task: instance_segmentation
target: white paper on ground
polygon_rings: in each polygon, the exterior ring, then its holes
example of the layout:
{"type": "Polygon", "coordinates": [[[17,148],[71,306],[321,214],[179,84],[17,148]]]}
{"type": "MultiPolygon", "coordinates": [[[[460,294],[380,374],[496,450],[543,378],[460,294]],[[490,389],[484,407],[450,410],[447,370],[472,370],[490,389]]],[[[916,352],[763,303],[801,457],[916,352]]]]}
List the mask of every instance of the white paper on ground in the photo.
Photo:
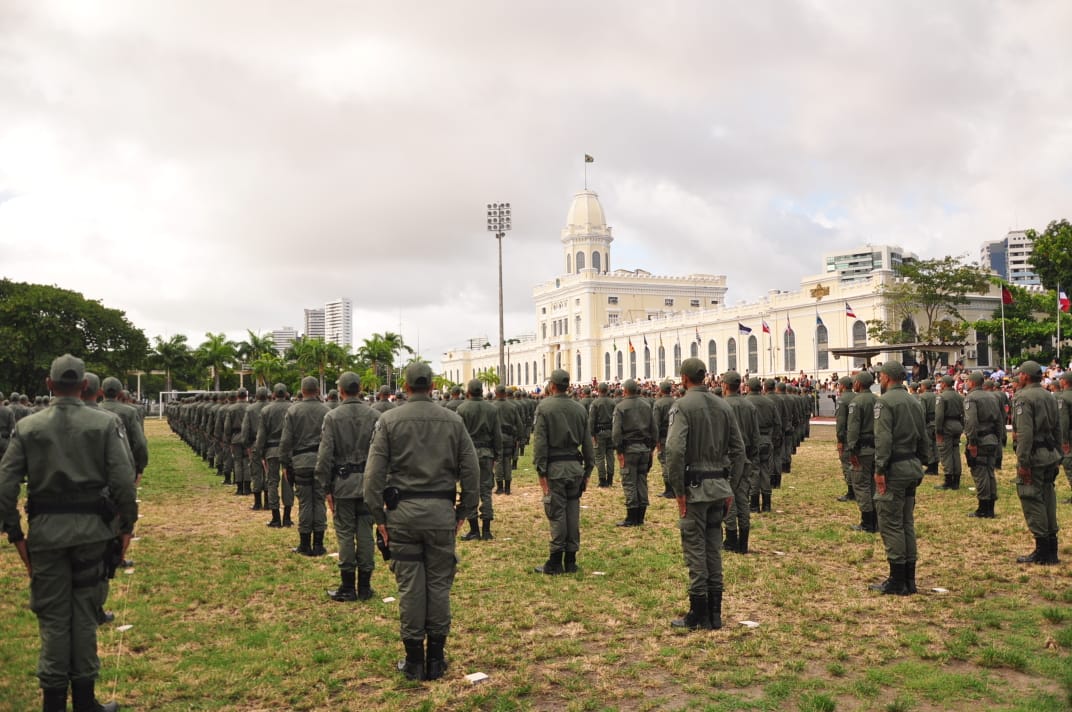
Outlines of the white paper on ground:
{"type": "Polygon", "coordinates": [[[751,628],[757,628],[760,624],[757,622],[749,620],[741,621],[740,620],[740,624],[746,627],[751,628]]]}
{"type": "Polygon", "coordinates": [[[785,552],[774,550],[773,553],[778,556],[784,556],[785,554],[785,552]]]}
{"type": "Polygon", "coordinates": [[[391,603],[395,602],[396,599],[393,597],[387,597],[383,599],[383,603],[391,603]]]}
{"type": "Polygon", "coordinates": [[[488,675],[482,672],[477,672],[466,675],[465,678],[470,684],[476,684],[485,681],[489,679],[488,675]]]}
{"type": "Polygon", "coordinates": [[[593,570],[592,575],[597,576],[602,576],[606,575],[606,572],[602,571],[594,571],[593,570]]]}
{"type": "Polygon", "coordinates": [[[119,632],[124,632],[133,628],[133,625],[129,624],[124,625],[119,626],[115,629],[119,632]]]}
{"type": "Polygon", "coordinates": [[[135,568],[129,568],[124,570],[124,574],[133,574],[135,570],[133,569],[135,568]]]}
{"type": "Polygon", "coordinates": [[[339,557],[339,553],[337,552],[333,552],[328,554],[328,556],[331,558],[337,558],[339,557]]]}
{"type": "Polygon", "coordinates": [[[939,587],[936,587],[931,589],[933,592],[941,594],[948,593],[948,589],[943,588],[939,587]]]}

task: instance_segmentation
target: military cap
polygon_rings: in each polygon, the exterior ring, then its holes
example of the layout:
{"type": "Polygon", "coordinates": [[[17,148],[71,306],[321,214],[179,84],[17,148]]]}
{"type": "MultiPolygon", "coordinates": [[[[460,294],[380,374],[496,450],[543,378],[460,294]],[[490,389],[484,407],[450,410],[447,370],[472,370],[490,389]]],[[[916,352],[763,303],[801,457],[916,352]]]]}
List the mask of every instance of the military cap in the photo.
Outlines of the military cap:
{"type": "Polygon", "coordinates": [[[248,397],[248,391],[245,387],[241,388],[237,391],[237,396],[240,398],[244,398],[248,397]]]}
{"type": "Polygon", "coordinates": [[[776,381],[772,378],[767,378],[763,384],[765,389],[769,391],[775,389],[776,385],[776,381]]]}
{"type": "Polygon", "coordinates": [[[119,395],[122,390],[122,384],[116,377],[107,377],[102,382],[101,386],[106,397],[113,398],[119,395]]]}
{"type": "Polygon", "coordinates": [[[718,396],[722,396],[723,394],[723,390],[722,386],[715,386],[712,391],[714,395],[718,396]]]}
{"type": "Polygon", "coordinates": [[[1042,376],[1043,370],[1041,366],[1037,361],[1029,360],[1021,363],[1017,370],[1017,375],[1021,374],[1025,374],[1033,380],[1040,380],[1042,376]]]}
{"type": "Polygon", "coordinates": [[[90,372],[85,372],[84,377],[86,385],[82,392],[96,395],[100,390],[100,379],[98,375],[90,372]]]}
{"type": "Polygon", "coordinates": [[[266,398],[269,393],[267,386],[259,386],[256,390],[256,398],[266,398]]]}
{"type": "Polygon", "coordinates": [[[273,387],[273,391],[275,395],[280,396],[284,396],[287,392],[287,388],[285,384],[281,383],[276,383],[273,387]]]}
{"type": "Polygon", "coordinates": [[[495,389],[494,389],[496,394],[504,394],[506,393],[506,389],[505,385],[501,384],[496,384],[495,389]]]}
{"type": "Polygon", "coordinates": [[[762,388],[762,382],[760,378],[756,377],[750,377],[747,383],[749,390],[753,392],[759,392],[762,388]]]}
{"type": "Polygon", "coordinates": [[[899,382],[904,380],[906,377],[906,370],[901,362],[894,360],[884,362],[881,368],[881,373],[894,380],[899,382]]]}
{"type": "Polygon", "coordinates": [[[864,388],[870,388],[874,381],[874,379],[871,373],[867,371],[861,371],[855,375],[853,379],[864,388]]]}
{"type": "Polygon", "coordinates": [[[945,386],[950,387],[955,384],[955,377],[948,375],[944,375],[938,380],[945,386]]]}
{"type": "Polygon", "coordinates": [[[774,387],[776,392],[785,392],[787,389],[787,384],[783,381],[774,381],[774,387]]]}
{"type": "Polygon", "coordinates": [[[694,383],[698,383],[702,382],[706,375],[706,369],[704,363],[699,359],[690,357],[682,362],[680,369],[680,374],[684,376],[694,383]]]}
{"type": "Polygon", "coordinates": [[[852,376],[842,376],[838,381],[839,385],[844,387],[851,388],[853,381],[852,376]]]}
{"type": "MultiPolygon", "coordinates": [[[[85,365],[82,360],[70,354],[65,354],[53,360],[50,369],[50,378],[55,384],[67,386],[80,384],[85,377],[85,365]]],[[[19,394],[13,392],[11,396],[12,402],[18,398],[19,394]]]]}
{"type": "Polygon", "coordinates": [[[984,380],[983,373],[975,371],[968,374],[967,379],[970,382],[978,386],[983,384],[984,380]]]}
{"type": "Polygon", "coordinates": [[[919,385],[923,388],[926,389],[932,388],[934,384],[931,379],[928,378],[921,381],[919,385]]]}
{"type": "MultiPolygon", "coordinates": [[[[552,371],[550,378],[550,382],[557,387],[564,390],[570,386],[570,378],[568,372],[562,369],[556,369],[552,371]]],[[[605,383],[600,384],[600,390],[605,393],[607,387],[605,383]]]]}
{"type": "Polygon", "coordinates": [[[592,390],[593,389],[589,386],[584,386],[582,390],[583,394],[587,396],[591,394],[592,390]]]}
{"type": "Polygon", "coordinates": [[[667,393],[671,392],[673,385],[670,381],[664,380],[659,385],[660,392],[667,393]]]}
{"type": "MultiPolygon", "coordinates": [[[[377,392],[381,395],[390,395],[391,391],[389,385],[381,385],[377,392]]],[[[450,390],[454,393],[456,388],[458,393],[460,391],[460,387],[456,386],[450,390]]]]}
{"type": "Polygon", "coordinates": [[[722,382],[727,386],[731,388],[739,388],[742,382],[742,378],[739,372],[735,371],[727,371],[722,377],[722,382]]]}
{"type": "Polygon", "coordinates": [[[623,390],[628,393],[636,394],[639,390],[639,385],[635,380],[630,378],[625,380],[622,385],[623,390]]]}
{"type": "Polygon", "coordinates": [[[467,386],[467,390],[469,394],[476,396],[481,396],[483,393],[483,385],[481,381],[477,379],[473,379],[468,382],[467,386]]]}
{"type": "Polygon", "coordinates": [[[405,381],[408,386],[412,388],[430,388],[432,385],[433,374],[430,366],[426,363],[420,362],[416,362],[407,366],[405,370],[405,381]]]}
{"type": "Polygon", "coordinates": [[[1062,373],[1060,379],[1066,381],[1064,382],[1072,383],[1072,370],[1069,370],[1062,373]]]}
{"type": "Polygon", "coordinates": [[[598,392],[605,393],[609,392],[609,385],[605,382],[600,382],[597,387],[598,392]]]}
{"type": "Polygon", "coordinates": [[[337,386],[343,392],[350,395],[358,393],[360,389],[360,377],[355,373],[350,371],[346,371],[339,376],[336,382],[337,386]]]}
{"type": "Polygon", "coordinates": [[[319,391],[319,382],[315,377],[307,376],[302,379],[300,386],[301,391],[314,393],[319,391]]]}
{"type": "Polygon", "coordinates": [[[328,391],[327,396],[329,399],[332,398],[338,398],[339,393],[338,389],[333,388],[328,391]]]}

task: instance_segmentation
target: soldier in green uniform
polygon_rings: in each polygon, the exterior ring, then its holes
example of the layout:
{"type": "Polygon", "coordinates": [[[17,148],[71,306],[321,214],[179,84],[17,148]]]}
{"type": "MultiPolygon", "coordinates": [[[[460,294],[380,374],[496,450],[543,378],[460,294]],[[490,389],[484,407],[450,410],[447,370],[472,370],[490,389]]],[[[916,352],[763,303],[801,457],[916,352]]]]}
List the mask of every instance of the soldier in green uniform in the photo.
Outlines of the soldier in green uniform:
{"type": "Polygon", "coordinates": [[[968,516],[979,518],[994,518],[994,504],[997,498],[997,483],[994,469],[1004,430],[1004,423],[996,400],[982,388],[984,378],[981,372],[971,372],[967,379],[969,392],[964,400],[964,434],[967,440],[966,459],[975,484],[978,508],[968,516]]]}
{"type": "Polygon", "coordinates": [[[308,556],[321,556],[327,553],[323,543],[326,526],[326,492],[323,483],[315,477],[316,456],[318,452],[323,419],[330,411],[319,399],[319,381],[312,376],[303,378],[301,384],[302,400],[293,404],[286,412],[279,447],[280,461],[288,477],[292,479],[299,505],[298,529],[300,543],[292,552],[308,556]]]}
{"type": "Polygon", "coordinates": [[[333,521],[339,549],[339,566],[341,583],[338,589],[327,593],[335,601],[369,600],[374,594],[371,585],[374,563],[373,518],[364,501],[364,476],[374,425],[380,415],[360,399],[360,379],[355,373],[347,371],[339,376],[337,383],[344,399],[324,417],[315,469],[316,479],[326,493],[326,501],[333,514],[333,521]]]}
{"type": "Polygon", "coordinates": [[[339,393],[337,389],[330,389],[325,399],[325,405],[331,410],[335,409],[339,404],[339,393]]]}
{"type": "Polygon", "coordinates": [[[479,380],[473,379],[467,385],[467,399],[454,411],[461,417],[472,440],[478,456],[480,469],[480,518],[483,522],[483,533],[479,530],[478,519],[474,517],[469,519],[470,532],[462,536],[462,540],[492,540],[491,522],[494,518],[492,490],[494,482],[494,463],[500,456],[503,437],[500,428],[500,411],[496,406],[483,398],[483,385],[479,380]]]}
{"type": "Polygon", "coordinates": [[[995,400],[998,408],[1000,428],[999,426],[1000,445],[997,449],[994,465],[994,470],[1001,470],[1004,450],[1007,444],[1008,436],[1006,426],[1008,422],[1008,399],[1003,391],[999,389],[995,380],[991,378],[987,378],[984,382],[983,386],[984,390],[995,400]]]}
{"type": "Polygon", "coordinates": [[[249,464],[242,438],[242,425],[248,404],[248,391],[244,387],[233,393],[235,397],[225,410],[223,432],[225,445],[230,451],[230,460],[233,465],[236,488],[236,495],[252,495],[251,478],[249,464]]]}
{"type": "MultiPolygon", "coordinates": [[[[1067,480],[1072,489],[1072,369],[1063,373],[1060,380],[1062,389],[1057,395],[1063,460],[1063,465],[1067,480]]],[[[1072,496],[1065,502],[1072,503],[1072,496]]]]}
{"type": "Polygon", "coordinates": [[[772,488],[780,488],[782,474],[791,472],[791,461],[797,422],[799,412],[792,405],[786,392],[786,382],[768,379],[765,386],[780,408],[783,432],[781,453],[775,453],[776,464],[775,471],[772,477],[772,488]]]}
{"type": "Polygon", "coordinates": [[[75,711],[116,710],[117,704],[99,705],[94,690],[100,666],[97,650],[97,616],[110,541],[119,535],[123,546],[130,540],[137,515],[133,462],[120,421],[113,414],[85,407],[79,397],[85,383],[84,362],[68,354],[53,360],[46,384],[56,397],[51,407],[20,420],[0,465],[0,525],[10,541],[16,546],[30,576],[31,606],[39,621],[41,645],[37,674],[41,686],[44,712],[63,712],[70,687],[75,711]],[[17,503],[23,479],[27,481],[28,538],[23,535],[17,503]]]}
{"type": "Polygon", "coordinates": [[[648,476],[652,461],[652,455],[658,439],[658,429],[652,409],[644,400],[638,397],[639,386],[634,379],[627,379],[623,384],[624,397],[615,407],[612,414],[612,442],[619,461],[627,517],[616,525],[622,527],[642,526],[649,503],[648,476]]]}
{"type": "Polygon", "coordinates": [[[394,408],[395,406],[389,399],[391,391],[387,385],[383,385],[378,389],[377,400],[370,406],[376,411],[382,413],[394,408]]]}
{"type": "Polygon", "coordinates": [[[104,410],[114,413],[120,417],[135,464],[135,483],[139,483],[142,475],[148,463],[148,448],[141,419],[136,408],[125,404],[119,401],[118,397],[123,390],[121,382],[117,378],[108,377],[101,383],[104,396],[104,400],[100,402],[100,407],[104,410]]]}
{"type": "Polygon", "coordinates": [[[1017,374],[1019,389],[1014,400],[1013,411],[1015,450],[1017,462],[1017,489],[1027,525],[1035,539],[1036,546],[1034,551],[1017,559],[1017,563],[1032,563],[1047,565],[1059,563],[1058,552],[1055,482],[1061,458],[1060,418],[1056,399],[1040,386],[1044,371],[1037,362],[1029,360],[1020,365],[1017,374]]]}
{"type": "Polygon", "coordinates": [[[288,478],[281,478],[280,445],[285,417],[291,404],[287,398],[287,387],[281,383],[276,383],[273,387],[274,400],[261,411],[253,453],[254,458],[263,462],[266,475],[266,507],[271,510],[272,518],[266,525],[271,528],[277,528],[294,526],[291,516],[294,500],[294,492],[292,484],[288,478]],[[280,519],[280,493],[282,493],[283,517],[280,519]]]}
{"type": "Polygon", "coordinates": [[[592,395],[592,388],[589,386],[584,386],[581,390],[582,397],[577,401],[585,408],[586,416],[594,399],[592,395]]]}
{"type": "Polygon", "coordinates": [[[687,358],[681,365],[682,384],[687,390],[684,396],[676,401],[670,412],[670,422],[666,445],[668,474],[677,500],[682,546],[688,571],[690,611],[681,619],[674,620],[671,626],[689,629],[718,629],[722,627],[721,612],[723,593],[722,557],[722,521],[730,512],[734,502],[730,476],[742,467],[745,457],[744,444],[732,409],[724,400],[709,393],[704,383],[707,371],[699,358],[687,358]]]}
{"type": "Polygon", "coordinates": [[[268,389],[264,386],[258,386],[255,392],[255,399],[253,403],[249,404],[243,416],[242,423],[238,440],[243,451],[243,455],[246,459],[251,488],[255,500],[250,510],[257,511],[269,508],[265,494],[265,466],[262,458],[254,456],[253,451],[259,426],[261,412],[268,404],[268,389]]]}
{"type": "Polygon", "coordinates": [[[889,566],[889,577],[882,583],[868,587],[884,594],[904,595],[916,593],[915,573],[918,556],[914,517],[916,491],[923,478],[922,462],[928,455],[923,409],[919,402],[902,386],[907,374],[899,361],[887,361],[882,365],[879,378],[882,395],[874,407],[874,434],[875,442],[874,461],[875,505],[878,515],[878,523],[889,566]]]}
{"type": "Polygon", "coordinates": [[[507,398],[505,386],[500,385],[495,386],[495,397],[491,402],[498,412],[501,437],[499,448],[499,456],[495,465],[496,494],[511,494],[512,476],[512,467],[518,434],[523,427],[522,420],[519,410],[512,401],[507,398]]]}
{"type": "Polygon", "coordinates": [[[9,406],[3,404],[3,396],[0,392],[0,457],[2,457],[8,446],[11,434],[13,431],[16,423],[14,415],[9,406]]]}
{"type": "Polygon", "coordinates": [[[854,396],[853,387],[853,378],[849,376],[842,376],[838,381],[838,396],[835,411],[835,423],[836,445],[844,479],[847,487],[846,494],[837,498],[839,502],[853,501],[855,497],[853,486],[853,470],[851,462],[851,453],[846,447],[848,428],[848,410],[854,396]]]}
{"type": "Polygon", "coordinates": [[[450,593],[456,570],[455,537],[464,522],[476,513],[480,473],[478,457],[461,417],[431,401],[432,371],[426,363],[411,363],[405,370],[405,385],[409,400],[405,406],[383,413],[376,423],[366,472],[364,496],[382,537],[391,550],[392,568],[399,588],[401,636],[407,656],[398,668],[408,680],[440,679],[447,668],[444,650],[451,623],[450,593]],[[460,484],[460,500],[455,508],[456,486],[460,484]]]}
{"type": "MultiPolygon", "coordinates": [[[[758,513],[762,509],[771,512],[771,479],[775,465],[774,457],[780,450],[783,434],[780,411],[777,405],[772,399],[765,396],[762,382],[758,377],[749,378],[748,386],[749,390],[748,400],[756,408],[759,436],[756,447],[756,455],[751,467],[749,513],[758,513]]],[[[747,553],[747,541],[743,547],[739,544],[739,553],[747,553]]]]}
{"type": "Polygon", "coordinates": [[[954,388],[955,379],[947,375],[942,377],[942,388],[937,398],[935,409],[936,440],[944,474],[944,483],[935,488],[942,490],[959,489],[962,472],[960,445],[960,439],[963,432],[963,398],[954,388]]]}
{"type": "Polygon", "coordinates": [[[674,495],[666,475],[664,446],[669,423],[668,419],[669,411],[675,401],[671,394],[673,385],[670,381],[664,381],[659,384],[659,395],[652,407],[658,430],[657,451],[657,458],[660,464],[662,479],[664,483],[664,490],[660,496],[664,498],[673,499],[674,495]]]}
{"type": "Polygon", "coordinates": [[[452,385],[449,391],[449,398],[443,402],[444,407],[456,412],[465,400],[462,387],[458,385],[452,385]]]}
{"type": "Polygon", "coordinates": [[[859,525],[852,526],[852,530],[873,533],[877,531],[876,511],[874,501],[875,444],[874,421],[875,405],[877,400],[871,390],[873,378],[869,371],[861,371],[854,376],[854,396],[848,407],[847,419],[847,432],[845,449],[849,452],[853,475],[853,489],[861,517],[859,525]]]}
{"type": "Polygon", "coordinates": [[[609,394],[609,385],[602,381],[597,387],[598,397],[594,399],[588,410],[588,432],[593,439],[595,463],[599,487],[610,487],[613,482],[615,466],[615,455],[612,436],[614,401],[609,394]]]}
{"type": "Polygon", "coordinates": [[[593,444],[583,407],[569,397],[569,373],[557,368],[552,372],[549,385],[550,397],[544,398],[536,409],[534,435],[534,464],[543,496],[542,503],[550,525],[550,552],[547,562],[535,568],[536,572],[550,575],[578,572],[576,559],[580,544],[580,501],[593,468],[593,444]]]}
{"type": "Polygon", "coordinates": [[[519,456],[523,456],[525,448],[531,438],[532,418],[523,398],[523,393],[519,390],[515,390],[512,395],[513,402],[519,415],[520,428],[517,438],[517,444],[512,462],[512,468],[516,470],[518,466],[518,460],[519,456]]]}
{"type": "Polygon", "coordinates": [[[741,377],[737,371],[730,371],[723,375],[722,380],[724,389],[723,397],[734,412],[745,449],[745,460],[739,471],[732,474],[730,483],[734,493],[734,503],[725,521],[726,535],[722,548],[728,551],[747,554],[750,526],[749,510],[751,485],[750,470],[757,457],[756,451],[760,437],[758,415],[755,405],[740,395],[741,377]]]}
{"type": "Polygon", "coordinates": [[[918,398],[924,409],[929,454],[926,463],[925,474],[938,474],[938,452],[936,440],[935,416],[937,397],[933,390],[933,380],[925,379],[920,382],[918,398]]]}

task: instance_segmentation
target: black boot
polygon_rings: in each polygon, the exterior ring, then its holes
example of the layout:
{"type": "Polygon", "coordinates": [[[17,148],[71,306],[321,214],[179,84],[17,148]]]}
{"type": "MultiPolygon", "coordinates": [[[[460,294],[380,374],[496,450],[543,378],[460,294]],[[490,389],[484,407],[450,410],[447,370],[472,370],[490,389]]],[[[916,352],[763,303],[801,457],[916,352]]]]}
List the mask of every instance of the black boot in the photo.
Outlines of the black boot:
{"type": "Polygon", "coordinates": [[[952,477],[947,473],[943,475],[943,485],[936,485],[934,488],[937,490],[948,490],[952,488],[952,477]]]}
{"type": "Polygon", "coordinates": [[[760,513],[760,494],[753,494],[750,499],[750,513],[760,513]]]}
{"type": "Polygon", "coordinates": [[[310,556],[323,556],[327,554],[326,548],[324,546],[324,538],[325,532],[313,532],[313,542],[310,556]]]}
{"type": "Polygon", "coordinates": [[[637,507],[637,526],[642,526],[645,522],[646,511],[647,507],[637,507]]]}
{"type": "Polygon", "coordinates": [[[420,681],[424,679],[425,669],[424,643],[423,640],[403,640],[406,656],[405,660],[399,662],[397,668],[407,680],[420,681]]]}
{"type": "Polygon", "coordinates": [[[250,510],[255,511],[259,511],[263,509],[262,504],[262,497],[261,492],[254,492],[254,503],[250,510]]]}
{"type": "Polygon", "coordinates": [[[445,658],[445,650],[446,636],[438,636],[428,635],[427,649],[426,670],[425,679],[430,681],[441,678],[444,674],[447,668],[447,664],[445,658]]]}
{"type": "Polygon", "coordinates": [[[939,474],[938,463],[934,462],[928,464],[924,472],[925,475],[935,475],[939,474]]]}
{"type": "Polygon", "coordinates": [[[284,506],[283,511],[282,527],[292,527],[294,523],[291,518],[292,506],[284,506]]]}
{"type": "Polygon", "coordinates": [[[233,495],[240,496],[245,494],[244,483],[239,482],[235,482],[236,489],[233,495]]]}
{"type": "Polygon", "coordinates": [[[742,554],[749,554],[748,544],[749,546],[750,527],[743,527],[739,528],[737,553],[742,554]]]}
{"type": "Polygon", "coordinates": [[[1056,564],[1060,563],[1058,553],[1058,538],[1055,533],[1048,538],[1048,545],[1049,564],[1056,564]]]}
{"type": "Polygon", "coordinates": [[[268,527],[273,528],[282,528],[282,523],[280,517],[280,513],[279,509],[272,509],[271,512],[272,518],[267,524],[268,527]]]}
{"type": "Polygon", "coordinates": [[[355,571],[340,571],[341,583],[340,588],[326,593],[332,600],[340,602],[352,602],[357,600],[357,593],[355,585],[355,571]]]}
{"type": "Polygon", "coordinates": [[[310,543],[311,541],[311,533],[299,533],[300,542],[298,547],[292,549],[292,553],[295,553],[307,556],[312,556],[312,551],[310,543]]]}
{"type": "Polygon", "coordinates": [[[480,534],[478,520],[477,518],[472,518],[468,520],[470,531],[459,538],[464,541],[472,541],[480,539],[480,534]]]}
{"type": "MultiPolygon", "coordinates": [[[[772,489],[780,488],[781,485],[782,473],[772,474],[770,479],[772,489]]],[[[784,470],[788,472],[788,469],[784,470]]]]}
{"type": "Polygon", "coordinates": [[[485,519],[482,523],[482,531],[480,535],[480,538],[485,541],[490,541],[494,539],[494,537],[491,531],[491,519],[485,519]]]}
{"type": "Polygon", "coordinates": [[[62,688],[52,688],[42,689],[42,708],[43,712],[66,712],[67,695],[68,691],[66,686],[62,688]]]}
{"type": "Polygon", "coordinates": [[[224,477],[222,485],[226,486],[232,484],[231,473],[229,472],[224,473],[224,472],[218,470],[218,473],[224,477]]]}
{"type": "Polygon", "coordinates": [[[955,490],[959,490],[960,486],[961,478],[961,474],[957,474],[951,477],[951,489],[955,490]]]}
{"type": "Polygon", "coordinates": [[[116,712],[119,708],[117,703],[113,701],[103,705],[95,699],[95,679],[71,681],[71,693],[74,712],[116,712]]]}
{"type": "Polygon", "coordinates": [[[995,510],[996,498],[992,498],[988,501],[988,505],[987,509],[989,518],[996,518],[995,510]]]}
{"type": "Polygon", "coordinates": [[[357,598],[362,601],[369,600],[375,596],[375,592],[371,587],[371,582],[372,570],[367,571],[357,571],[357,598]]]}
{"type": "Polygon", "coordinates": [[[711,630],[711,624],[708,612],[708,599],[706,595],[689,595],[690,606],[690,611],[681,619],[676,619],[671,622],[671,626],[675,628],[684,628],[690,630],[702,629],[707,630],[711,630]]]}
{"type": "Polygon", "coordinates": [[[504,480],[503,487],[503,494],[507,495],[511,495],[511,486],[512,480],[504,480]]]}
{"type": "Polygon", "coordinates": [[[761,512],[771,512],[771,503],[772,493],[762,493],[761,496],[762,501],[761,508],[761,512]]]}
{"type": "Polygon", "coordinates": [[[504,494],[503,484],[503,480],[496,480],[496,489],[494,490],[494,494],[504,494]]]}
{"type": "Polygon", "coordinates": [[[851,484],[847,485],[847,490],[846,494],[841,496],[837,498],[837,501],[842,502],[855,501],[855,496],[853,488],[851,484]]]}
{"type": "Polygon", "coordinates": [[[905,562],[905,587],[908,594],[914,594],[918,593],[915,577],[916,573],[916,561],[905,562]]]}
{"type": "Polygon", "coordinates": [[[885,581],[880,584],[871,584],[868,588],[886,595],[908,595],[905,582],[906,564],[899,564],[889,561],[889,567],[890,571],[889,576],[885,581]]]}
{"type": "MultiPolygon", "coordinates": [[[[708,618],[711,630],[718,630],[722,628],[722,620],[721,615],[723,591],[708,589],[708,618]]],[[[742,532],[747,533],[747,529],[743,529],[742,532]]]]}
{"type": "Polygon", "coordinates": [[[1048,542],[1046,538],[1039,537],[1035,537],[1035,550],[1026,555],[1017,557],[1016,563],[1040,563],[1042,558],[1046,558],[1046,552],[1048,548],[1048,542]]]}
{"type": "Polygon", "coordinates": [[[563,559],[563,552],[559,551],[551,553],[546,563],[540,566],[534,568],[534,572],[550,575],[557,575],[563,573],[562,561],[563,559]]]}
{"type": "Polygon", "coordinates": [[[979,499],[977,509],[970,513],[966,516],[973,518],[988,518],[987,509],[988,500],[979,499]]]}
{"type": "Polygon", "coordinates": [[[623,521],[617,522],[615,526],[620,527],[633,527],[637,525],[636,520],[636,508],[627,508],[626,511],[627,512],[626,517],[623,521]]]}
{"type": "Polygon", "coordinates": [[[734,552],[738,551],[738,531],[735,529],[730,529],[726,528],[725,537],[723,544],[723,549],[727,551],[734,552]]]}
{"type": "Polygon", "coordinates": [[[579,569],[576,563],[576,552],[565,552],[564,557],[564,573],[577,573],[579,569]]]}

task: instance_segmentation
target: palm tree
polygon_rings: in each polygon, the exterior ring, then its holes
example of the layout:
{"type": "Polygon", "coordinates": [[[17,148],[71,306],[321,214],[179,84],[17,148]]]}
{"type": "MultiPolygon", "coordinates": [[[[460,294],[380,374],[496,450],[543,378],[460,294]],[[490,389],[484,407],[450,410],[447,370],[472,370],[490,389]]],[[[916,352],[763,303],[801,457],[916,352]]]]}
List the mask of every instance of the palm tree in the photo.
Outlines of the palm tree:
{"type": "Polygon", "coordinates": [[[165,341],[158,336],[155,337],[155,346],[152,358],[156,366],[166,371],[166,390],[170,392],[172,388],[172,371],[187,368],[192,359],[186,336],[182,334],[176,334],[165,341]]]}
{"type": "Polygon", "coordinates": [[[379,379],[381,372],[388,375],[387,381],[389,386],[393,359],[393,352],[390,344],[383,339],[382,335],[372,334],[370,338],[364,339],[362,345],[358,350],[358,358],[366,362],[379,379]]]}
{"type": "Polygon", "coordinates": [[[489,388],[493,388],[500,383],[500,379],[494,368],[488,368],[478,371],[474,376],[474,378],[484,383],[489,388]]]}
{"type": "Polygon", "coordinates": [[[235,359],[236,353],[236,344],[226,339],[225,333],[214,334],[206,331],[206,341],[201,344],[196,351],[196,357],[203,366],[212,369],[214,377],[214,389],[218,391],[220,387],[220,378],[221,372],[229,370],[235,359]]]}
{"type": "Polygon", "coordinates": [[[273,351],[272,353],[262,355],[256,358],[249,364],[252,374],[255,378],[258,386],[268,386],[273,379],[271,375],[280,373],[285,369],[286,364],[283,358],[273,351]]]}
{"type": "Polygon", "coordinates": [[[329,344],[318,338],[309,339],[303,338],[293,342],[288,352],[291,357],[305,373],[314,371],[318,373],[321,393],[324,393],[324,375],[328,364],[338,363],[345,358],[345,351],[336,344],[329,344]]]}
{"type": "Polygon", "coordinates": [[[251,363],[255,360],[261,357],[276,354],[275,345],[271,335],[259,335],[251,330],[247,329],[248,338],[237,344],[236,349],[237,354],[243,363],[251,363]]]}

